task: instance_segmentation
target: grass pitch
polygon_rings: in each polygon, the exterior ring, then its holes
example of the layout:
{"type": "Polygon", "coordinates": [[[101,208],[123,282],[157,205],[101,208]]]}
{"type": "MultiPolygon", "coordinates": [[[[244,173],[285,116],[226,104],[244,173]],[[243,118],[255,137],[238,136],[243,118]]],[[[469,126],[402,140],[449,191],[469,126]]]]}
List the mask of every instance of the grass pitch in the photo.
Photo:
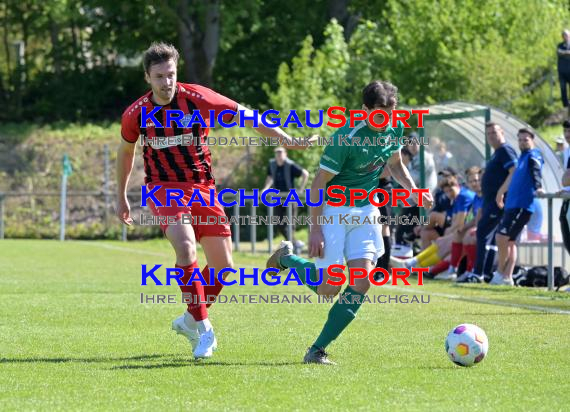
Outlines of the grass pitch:
{"type": "MultiPolygon", "coordinates": [[[[570,403],[570,294],[474,285],[461,286],[432,282],[420,287],[374,288],[371,293],[393,295],[430,293],[430,304],[364,304],[354,322],[329,349],[336,368],[301,364],[304,352],[320,331],[328,312],[328,304],[216,304],[210,313],[220,345],[212,360],[194,362],[187,340],[170,331],[170,322],[183,311],[183,304],[140,304],[140,293],[178,294],[177,286],[140,286],[140,264],[174,265],[173,253],[165,240],[140,243],[28,241],[0,241],[0,410],[328,410],[518,410],[568,411],[570,403]],[[442,345],[447,332],[459,323],[475,323],[485,330],[491,343],[487,358],[474,368],[461,368],[449,362],[442,345]]],[[[227,287],[223,294],[309,294],[308,289],[298,286],[227,287]]],[[[237,267],[263,267],[265,258],[241,253],[234,256],[237,267]]]]}

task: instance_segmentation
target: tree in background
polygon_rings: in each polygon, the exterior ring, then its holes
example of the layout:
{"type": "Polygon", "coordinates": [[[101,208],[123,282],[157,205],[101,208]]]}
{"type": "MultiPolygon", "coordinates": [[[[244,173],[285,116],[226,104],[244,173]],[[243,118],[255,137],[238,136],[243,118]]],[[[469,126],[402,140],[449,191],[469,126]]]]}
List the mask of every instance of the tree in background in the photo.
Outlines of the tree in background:
{"type": "MultiPolygon", "coordinates": [[[[399,87],[401,104],[418,105],[453,100],[465,100],[504,108],[529,121],[536,121],[557,108],[550,106],[546,90],[548,83],[533,93],[524,93],[546,78],[544,74],[553,69],[555,62],[555,45],[561,28],[568,14],[562,1],[529,0],[522,4],[517,0],[486,0],[482,1],[452,0],[409,2],[401,0],[389,0],[385,2],[368,2],[361,10],[370,20],[361,20],[348,41],[342,34],[342,29],[334,20],[325,28],[323,45],[314,49],[310,35],[306,38],[290,65],[283,63],[279,69],[276,88],[265,87],[272,107],[281,110],[325,109],[334,104],[354,109],[360,107],[359,92],[366,83],[377,78],[390,80],[399,87]]],[[[320,149],[296,154],[298,162],[307,168],[316,168],[320,149]]],[[[272,153],[264,150],[260,155],[262,164],[272,153]]],[[[332,131],[322,128],[318,132],[329,135],[332,131]]]]}

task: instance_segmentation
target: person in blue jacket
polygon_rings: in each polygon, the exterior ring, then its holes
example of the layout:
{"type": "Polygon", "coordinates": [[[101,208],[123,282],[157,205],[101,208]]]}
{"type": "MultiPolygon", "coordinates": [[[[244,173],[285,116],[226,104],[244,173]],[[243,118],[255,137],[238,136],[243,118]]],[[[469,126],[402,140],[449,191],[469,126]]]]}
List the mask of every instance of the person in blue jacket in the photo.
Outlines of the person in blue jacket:
{"type": "Polygon", "coordinates": [[[516,169],[508,183],[508,194],[505,205],[504,200],[505,189],[498,190],[496,201],[499,207],[505,209],[503,217],[499,225],[496,237],[499,255],[497,271],[493,275],[490,284],[499,285],[513,285],[512,273],[516,262],[517,254],[516,242],[525,225],[529,222],[531,216],[535,210],[534,200],[537,195],[543,193],[542,184],[542,169],[544,161],[539,150],[535,148],[534,133],[524,127],[518,131],[518,141],[521,152],[516,169]]]}

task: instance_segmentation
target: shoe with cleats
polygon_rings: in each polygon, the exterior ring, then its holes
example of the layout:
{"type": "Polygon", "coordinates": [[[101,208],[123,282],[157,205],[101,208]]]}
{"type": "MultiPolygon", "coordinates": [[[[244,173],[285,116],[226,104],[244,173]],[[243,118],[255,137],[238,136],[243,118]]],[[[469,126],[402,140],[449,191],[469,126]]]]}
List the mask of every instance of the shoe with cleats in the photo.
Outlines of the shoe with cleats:
{"type": "Polygon", "coordinates": [[[269,258],[266,263],[266,268],[276,268],[281,271],[287,269],[287,268],[281,265],[280,260],[281,257],[293,254],[293,250],[294,248],[292,242],[288,241],[282,241],[279,247],[269,258]]]}
{"type": "Polygon", "coordinates": [[[328,354],[321,348],[309,347],[303,361],[304,363],[309,364],[313,363],[316,364],[332,365],[336,365],[336,363],[328,359],[328,354]]]}
{"type": "Polygon", "coordinates": [[[197,329],[193,329],[187,326],[184,320],[184,315],[182,315],[175,319],[172,323],[172,329],[178,334],[185,336],[188,340],[192,347],[193,352],[197,346],[199,342],[200,336],[197,329]]]}
{"type": "Polygon", "coordinates": [[[497,272],[493,272],[493,277],[489,284],[493,285],[514,286],[514,282],[512,278],[507,278],[503,277],[503,275],[497,272]]]}
{"type": "Polygon", "coordinates": [[[195,358],[198,359],[208,358],[212,357],[213,353],[217,348],[217,341],[213,329],[210,329],[200,335],[198,344],[193,352],[195,358]]]}

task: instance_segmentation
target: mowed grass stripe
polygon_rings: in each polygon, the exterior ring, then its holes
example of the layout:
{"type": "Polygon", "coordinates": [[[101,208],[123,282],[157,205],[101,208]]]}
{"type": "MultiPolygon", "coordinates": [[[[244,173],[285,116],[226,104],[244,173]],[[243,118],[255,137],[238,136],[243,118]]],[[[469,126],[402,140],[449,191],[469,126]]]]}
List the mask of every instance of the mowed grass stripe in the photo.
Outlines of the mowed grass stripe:
{"type": "MultiPolygon", "coordinates": [[[[232,410],[425,410],[452,411],[461,409],[484,410],[563,410],[570,402],[567,380],[570,364],[567,350],[570,339],[567,316],[432,296],[429,304],[365,304],[354,323],[330,348],[331,356],[340,366],[331,368],[300,364],[304,352],[319,332],[327,316],[329,305],[217,304],[210,310],[221,347],[212,361],[193,362],[187,342],[169,331],[170,321],[182,312],[183,305],[139,304],[139,292],[178,294],[177,287],[140,287],[140,263],[173,264],[168,244],[132,243],[127,247],[165,253],[164,258],[88,247],[73,242],[3,241],[0,259],[0,313],[0,410],[158,410],[171,409],[232,410]],[[491,339],[488,358],[475,368],[455,367],[446,357],[442,342],[450,329],[461,322],[479,324],[491,339]]],[[[307,293],[301,286],[248,286],[228,288],[224,294],[307,293]]],[[[264,258],[236,254],[236,262],[263,268],[264,258]]],[[[430,283],[425,290],[456,294],[464,291],[430,283]]],[[[525,291],[509,292],[495,291],[495,295],[529,294],[525,291]]],[[[374,288],[374,293],[393,293],[390,289],[374,288]]],[[[465,294],[485,292],[466,290],[465,294]]]]}

